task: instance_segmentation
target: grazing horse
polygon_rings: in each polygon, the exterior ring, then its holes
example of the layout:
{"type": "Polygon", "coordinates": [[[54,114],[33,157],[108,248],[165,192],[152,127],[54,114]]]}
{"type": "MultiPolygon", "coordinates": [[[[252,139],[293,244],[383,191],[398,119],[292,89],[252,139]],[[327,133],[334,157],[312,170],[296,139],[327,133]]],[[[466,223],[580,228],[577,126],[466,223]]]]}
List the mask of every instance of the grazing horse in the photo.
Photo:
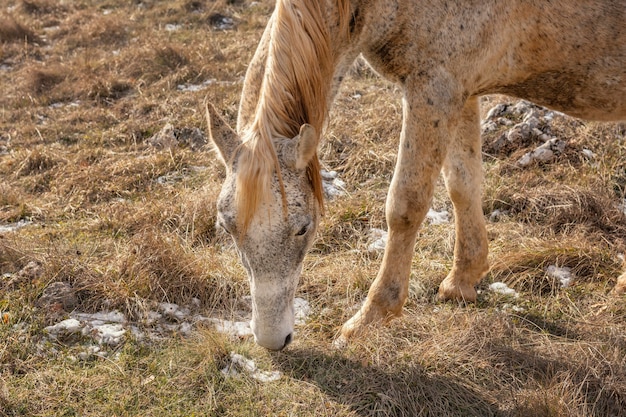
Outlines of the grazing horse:
{"type": "MultiPolygon", "coordinates": [[[[312,244],[323,205],[317,148],[332,100],[347,69],[360,53],[378,73],[403,87],[403,120],[397,161],[386,203],[386,217],[389,233],[381,268],[361,309],[342,328],[342,337],[350,337],[370,323],[399,315],[407,296],[411,263],[417,232],[431,202],[435,180],[442,171],[454,209],[456,236],[453,267],[438,289],[441,299],[475,301],[475,286],[488,271],[488,242],[480,195],[482,177],[478,98],[483,94],[500,93],[527,99],[577,117],[605,121],[626,119],[626,0],[464,0],[278,0],[245,76],[236,132],[227,125],[212,105],[206,106],[210,135],[227,172],[218,202],[218,224],[232,235],[250,281],[252,300],[252,329],[257,343],[269,349],[281,349],[291,341],[294,321],[293,301],[305,254],[312,244]]],[[[621,276],[616,290],[626,290],[626,276],[621,276]]]]}

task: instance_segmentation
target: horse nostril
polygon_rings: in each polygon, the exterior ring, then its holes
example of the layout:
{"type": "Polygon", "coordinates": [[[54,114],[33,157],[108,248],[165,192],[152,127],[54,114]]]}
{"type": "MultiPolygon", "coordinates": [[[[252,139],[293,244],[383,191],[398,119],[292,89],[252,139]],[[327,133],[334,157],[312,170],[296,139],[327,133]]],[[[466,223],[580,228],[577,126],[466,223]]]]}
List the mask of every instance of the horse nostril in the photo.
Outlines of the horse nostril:
{"type": "Polygon", "coordinates": [[[288,334],[285,340],[285,342],[283,348],[284,348],[292,342],[292,334],[290,334],[292,333],[288,334]]]}

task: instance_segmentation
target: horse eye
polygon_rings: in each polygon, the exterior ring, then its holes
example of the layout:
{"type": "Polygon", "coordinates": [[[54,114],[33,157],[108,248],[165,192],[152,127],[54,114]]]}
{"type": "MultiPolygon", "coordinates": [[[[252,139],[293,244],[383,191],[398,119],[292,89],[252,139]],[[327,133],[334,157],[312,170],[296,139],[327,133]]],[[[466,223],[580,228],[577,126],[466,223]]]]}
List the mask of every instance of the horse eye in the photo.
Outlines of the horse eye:
{"type": "Polygon", "coordinates": [[[309,228],[309,225],[306,225],[300,229],[296,234],[296,236],[302,236],[306,234],[309,228]]]}

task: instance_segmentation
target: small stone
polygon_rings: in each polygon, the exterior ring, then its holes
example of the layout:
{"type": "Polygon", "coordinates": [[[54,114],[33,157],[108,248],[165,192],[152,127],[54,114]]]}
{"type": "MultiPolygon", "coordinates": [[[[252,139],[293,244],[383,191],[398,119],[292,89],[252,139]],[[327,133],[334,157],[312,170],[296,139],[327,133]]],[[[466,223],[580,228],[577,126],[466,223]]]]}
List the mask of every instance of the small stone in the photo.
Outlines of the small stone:
{"type": "Polygon", "coordinates": [[[496,118],[501,116],[507,112],[508,106],[507,104],[498,104],[489,110],[486,116],[487,120],[496,118]]]}
{"type": "Polygon", "coordinates": [[[532,158],[537,161],[542,162],[547,162],[554,158],[554,153],[551,149],[543,148],[539,148],[535,149],[532,153],[532,158]]]}
{"type": "Polygon", "coordinates": [[[171,123],[167,123],[160,131],[148,139],[147,143],[157,148],[171,148],[175,146],[177,142],[175,134],[174,127],[171,123]]]}
{"type": "Polygon", "coordinates": [[[63,282],[53,282],[44,289],[43,293],[36,303],[36,307],[55,310],[60,309],[67,311],[71,310],[76,306],[77,302],[74,290],[70,284],[63,282]]]}
{"type": "Polygon", "coordinates": [[[160,131],[147,140],[147,143],[157,148],[163,149],[172,148],[180,145],[188,147],[195,151],[200,149],[205,146],[208,142],[206,137],[200,129],[187,127],[181,128],[175,128],[171,123],[167,123],[160,131]]]}

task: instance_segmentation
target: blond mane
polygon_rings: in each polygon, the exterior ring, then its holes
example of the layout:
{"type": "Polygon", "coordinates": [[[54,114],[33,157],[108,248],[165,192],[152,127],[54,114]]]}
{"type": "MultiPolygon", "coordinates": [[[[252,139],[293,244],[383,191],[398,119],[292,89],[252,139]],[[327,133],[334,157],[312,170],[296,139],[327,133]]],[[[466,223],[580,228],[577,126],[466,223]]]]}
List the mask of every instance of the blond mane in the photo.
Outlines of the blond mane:
{"type": "MultiPolygon", "coordinates": [[[[337,57],[333,52],[327,19],[318,0],[278,0],[275,12],[263,78],[254,120],[242,135],[243,142],[238,163],[237,189],[236,198],[241,226],[246,229],[260,204],[269,195],[273,174],[277,174],[283,198],[283,211],[287,213],[286,197],[280,169],[272,138],[293,138],[297,135],[302,124],[307,123],[313,125],[318,135],[322,132],[328,111],[328,98],[337,57]]],[[[323,213],[323,192],[318,158],[316,154],[306,168],[316,198],[323,213]]],[[[336,3],[340,30],[347,32],[349,17],[349,0],[341,0],[336,3]]]]}

